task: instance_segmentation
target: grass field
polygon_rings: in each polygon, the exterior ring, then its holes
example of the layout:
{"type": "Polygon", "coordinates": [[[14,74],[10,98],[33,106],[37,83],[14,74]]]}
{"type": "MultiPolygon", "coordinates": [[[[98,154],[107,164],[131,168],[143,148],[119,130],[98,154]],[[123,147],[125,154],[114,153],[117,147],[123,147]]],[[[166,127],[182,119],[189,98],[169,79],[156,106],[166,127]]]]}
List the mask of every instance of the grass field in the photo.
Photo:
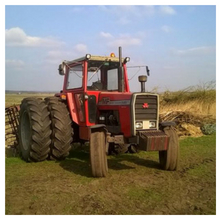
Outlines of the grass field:
{"type": "Polygon", "coordinates": [[[39,97],[43,98],[46,97],[55,95],[52,93],[20,93],[22,94],[14,93],[6,93],[5,96],[5,107],[8,107],[12,105],[20,105],[21,102],[23,98],[30,97],[39,97]]]}
{"type": "Polygon", "coordinates": [[[180,141],[180,167],[178,171],[174,172],[164,171],[160,169],[158,162],[158,152],[140,152],[137,154],[124,154],[116,156],[108,156],[109,173],[106,178],[92,178],[90,169],[88,149],[85,146],[83,151],[76,150],[71,152],[70,156],[63,161],[58,162],[52,161],[48,161],[37,163],[27,163],[19,158],[12,157],[6,159],[6,164],[5,213],[9,215],[14,214],[58,214],[66,215],[71,214],[77,215],[86,214],[126,214],[130,215],[163,214],[184,214],[195,215],[199,214],[214,215],[216,212],[216,135],[211,135],[198,138],[186,138],[180,141]]]}
{"type": "MultiPolygon", "coordinates": [[[[18,157],[6,157],[5,162],[5,214],[9,215],[20,214],[48,214],[61,215],[101,214],[114,215],[118,214],[129,215],[165,214],[212,215],[216,215],[216,134],[204,136],[198,138],[192,137],[188,137],[180,140],[180,165],[179,170],[174,172],[164,171],[160,169],[158,161],[158,152],[140,152],[137,154],[123,154],[116,156],[108,156],[109,175],[105,178],[93,178],[90,170],[88,146],[81,149],[72,150],[68,158],[62,161],[46,161],[38,163],[26,163],[18,157]]],[[[180,110],[184,111],[189,110],[198,113],[215,116],[216,102],[215,104],[216,95],[214,90],[206,92],[202,90],[195,93],[188,92],[173,93],[162,94],[160,106],[161,111],[180,110]],[[176,97],[180,97],[182,94],[181,101],[175,101],[176,97]],[[205,97],[210,97],[204,103],[205,97]],[[193,98],[186,97],[193,94],[193,98]]],[[[14,104],[18,105],[24,97],[33,96],[44,97],[54,95],[52,94],[22,94],[5,94],[6,107],[14,104]]]]}

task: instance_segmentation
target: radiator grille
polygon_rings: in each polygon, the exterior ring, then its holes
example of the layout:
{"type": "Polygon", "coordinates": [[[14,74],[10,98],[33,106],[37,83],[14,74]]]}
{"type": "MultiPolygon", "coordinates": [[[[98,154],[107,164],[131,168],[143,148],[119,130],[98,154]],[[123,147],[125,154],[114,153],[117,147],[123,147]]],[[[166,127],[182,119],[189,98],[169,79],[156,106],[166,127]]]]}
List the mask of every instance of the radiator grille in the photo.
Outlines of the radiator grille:
{"type": "Polygon", "coordinates": [[[159,98],[155,95],[138,95],[136,96],[135,105],[135,119],[138,120],[157,120],[158,101],[157,98],[159,98]],[[147,108],[143,108],[143,104],[146,103],[147,103],[148,107],[147,108]]]}

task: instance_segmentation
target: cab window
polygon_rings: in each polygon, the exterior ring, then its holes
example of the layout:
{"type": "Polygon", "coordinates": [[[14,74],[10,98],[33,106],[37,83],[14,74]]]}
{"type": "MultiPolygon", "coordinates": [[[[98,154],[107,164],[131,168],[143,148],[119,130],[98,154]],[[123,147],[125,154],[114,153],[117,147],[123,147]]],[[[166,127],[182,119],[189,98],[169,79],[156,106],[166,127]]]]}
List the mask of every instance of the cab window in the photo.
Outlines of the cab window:
{"type": "Polygon", "coordinates": [[[82,88],[83,72],[82,64],[78,65],[77,65],[69,69],[68,79],[66,88],[68,89],[81,88],[82,88]]]}

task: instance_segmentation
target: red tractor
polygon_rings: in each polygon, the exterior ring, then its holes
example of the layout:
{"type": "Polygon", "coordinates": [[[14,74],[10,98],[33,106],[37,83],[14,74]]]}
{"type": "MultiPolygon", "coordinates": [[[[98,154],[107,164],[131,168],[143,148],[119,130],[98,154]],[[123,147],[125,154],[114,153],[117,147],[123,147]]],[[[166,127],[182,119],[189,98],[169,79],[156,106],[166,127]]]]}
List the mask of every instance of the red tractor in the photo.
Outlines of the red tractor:
{"type": "MultiPolygon", "coordinates": [[[[130,58],[122,58],[121,46],[119,49],[119,57],[115,57],[113,53],[109,56],[95,56],[88,54],[81,58],[70,61],[64,61],[59,66],[59,74],[64,76],[63,90],[58,94],[53,97],[48,97],[43,100],[39,98],[24,98],[21,104],[18,134],[19,138],[19,147],[23,159],[27,161],[42,161],[49,158],[59,160],[65,159],[68,155],[71,148],[71,144],[75,142],[90,142],[90,157],[92,173],[94,177],[102,177],[106,176],[108,171],[107,154],[111,148],[124,148],[132,146],[140,150],[151,151],[159,151],[159,162],[164,170],[176,170],[178,165],[178,156],[179,148],[178,137],[173,122],[165,122],[159,123],[159,95],[145,92],[145,83],[147,79],[146,75],[138,76],[141,83],[141,92],[135,93],[131,93],[129,87],[127,69],[126,65],[130,58]]],[[[148,76],[150,71],[146,67],[148,76]]]]}

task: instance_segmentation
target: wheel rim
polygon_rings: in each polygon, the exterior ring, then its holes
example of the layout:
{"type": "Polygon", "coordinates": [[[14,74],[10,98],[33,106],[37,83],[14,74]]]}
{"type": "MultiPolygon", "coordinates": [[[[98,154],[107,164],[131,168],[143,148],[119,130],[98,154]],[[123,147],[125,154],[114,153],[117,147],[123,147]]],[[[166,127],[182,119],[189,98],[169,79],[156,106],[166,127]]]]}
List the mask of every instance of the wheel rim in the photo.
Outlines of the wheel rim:
{"type": "Polygon", "coordinates": [[[30,141],[31,134],[30,125],[29,115],[28,115],[27,111],[24,111],[21,117],[21,137],[22,145],[24,149],[24,150],[28,150],[30,141]]]}

